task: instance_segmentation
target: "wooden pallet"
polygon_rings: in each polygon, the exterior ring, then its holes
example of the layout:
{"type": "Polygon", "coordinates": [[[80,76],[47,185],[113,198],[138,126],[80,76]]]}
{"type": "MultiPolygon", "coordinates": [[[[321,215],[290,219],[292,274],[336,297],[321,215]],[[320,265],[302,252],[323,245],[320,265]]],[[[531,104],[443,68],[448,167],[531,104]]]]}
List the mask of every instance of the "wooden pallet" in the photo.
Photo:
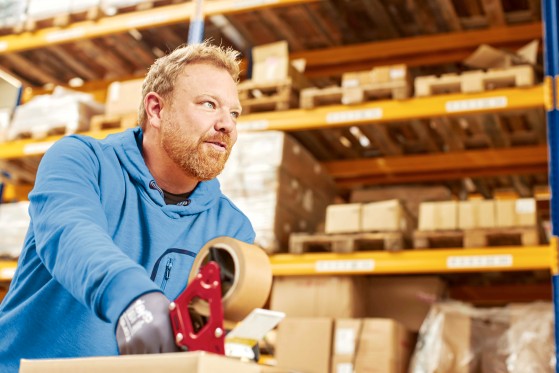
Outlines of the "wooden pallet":
{"type": "Polygon", "coordinates": [[[311,88],[307,88],[302,90],[300,96],[300,107],[304,109],[311,109],[320,106],[330,105],[337,104],[341,104],[343,95],[343,88],[338,86],[333,86],[320,89],[315,87],[311,88]]]}
{"type": "Polygon", "coordinates": [[[468,71],[461,74],[444,74],[440,76],[424,76],[415,78],[415,96],[419,97],[430,96],[443,93],[472,93],[479,92],[506,87],[523,87],[535,85],[535,78],[533,68],[528,65],[520,65],[504,69],[496,69],[468,71]]]}
{"type": "Polygon", "coordinates": [[[245,81],[239,84],[239,97],[244,114],[266,111],[277,111],[286,110],[297,106],[298,102],[298,89],[294,87],[290,78],[284,80],[261,83],[250,81],[245,81]]]}
{"type": "Polygon", "coordinates": [[[342,100],[343,104],[355,104],[373,100],[384,99],[390,99],[399,100],[409,98],[411,89],[407,81],[405,80],[393,80],[395,81],[380,82],[352,87],[343,87],[343,96],[342,100]]]}
{"type": "Polygon", "coordinates": [[[317,234],[295,233],[290,235],[289,244],[289,252],[295,254],[300,254],[310,252],[329,252],[344,253],[358,251],[369,251],[378,250],[395,251],[404,249],[405,243],[404,232],[379,232],[377,233],[334,234],[317,234]]]}
{"type": "Polygon", "coordinates": [[[24,31],[33,31],[44,28],[53,27],[63,27],[68,25],[71,21],[70,13],[62,13],[55,16],[47,18],[35,18],[28,16],[24,23],[24,31]]]}
{"type": "Polygon", "coordinates": [[[76,132],[75,128],[79,126],[58,125],[49,127],[48,129],[40,128],[32,128],[19,132],[10,140],[33,139],[43,139],[50,136],[57,136],[68,135],[76,132]]]}
{"type": "Polygon", "coordinates": [[[364,85],[348,87],[341,87],[337,86],[322,88],[308,88],[301,91],[300,104],[300,108],[309,109],[320,106],[338,104],[342,104],[346,105],[362,103],[368,101],[380,99],[405,99],[410,97],[410,87],[406,81],[402,80],[400,81],[394,81],[374,83],[364,85]]]}
{"type": "Polygon", "coordinates": [[[90,123],[90,131],[99,131],[107,129],[118,128],[126,129],[129,128],[135,128],[138,124],[138,118],[136,113],[131,113],[123,115],[96,115],[92,116],[90,123]]]}
{"type": "Polygon", "coordinates": [[[486,247],[509,246],[534,246],[540,244],[539,231],[537,227],[529,227],[525,228],[497,228],[475,229],[460,231],[456,230],[442,231],[415,231],[413,237],[413,245],[415,249],[442,248],[475,248],[486,247]]]}

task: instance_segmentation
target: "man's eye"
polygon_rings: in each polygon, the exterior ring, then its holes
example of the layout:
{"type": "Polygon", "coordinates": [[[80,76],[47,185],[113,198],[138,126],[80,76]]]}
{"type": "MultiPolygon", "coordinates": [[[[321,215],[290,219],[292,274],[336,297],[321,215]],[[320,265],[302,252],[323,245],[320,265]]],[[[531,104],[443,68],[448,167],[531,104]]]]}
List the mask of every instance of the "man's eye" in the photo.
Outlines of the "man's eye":
{"type": "Polygon", "coordinates": [[[239,118],[240,114],[239,112],[231,112],[231,116],[235,119],[239,118]]]}
{"type": "Polygon", "coordinates": [[[204,106],[210,109],[215,109],[215,107],[216,107],[214,103],[209,101],[207,101],[203,103],[204,106]]]}

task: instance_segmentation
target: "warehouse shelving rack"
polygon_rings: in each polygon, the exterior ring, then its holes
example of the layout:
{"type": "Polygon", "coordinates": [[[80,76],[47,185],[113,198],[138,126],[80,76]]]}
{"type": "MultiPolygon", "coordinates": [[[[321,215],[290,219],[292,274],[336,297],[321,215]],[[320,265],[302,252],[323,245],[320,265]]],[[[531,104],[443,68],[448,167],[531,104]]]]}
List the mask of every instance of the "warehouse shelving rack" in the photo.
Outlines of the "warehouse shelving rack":
{"type": "MultiPolygon", "coordinates": [[[[462,59],[470,53],[467,49],[483,42],[490,44],[509,41],[529,40],[540,36],[543,27],[546,57],[546,79],[543,85],[527,88],[517,88],[465,95],[460,94],[411,99],[404,101],[382,101],[350,106],[331,106],[308,110],[292,110],[284,112],[246,115],[239,122],[239,128],[246,130],[270,130],[293,131],[352,126],[372,122],[379,123],[416,118],[456,115],[490,113],[501,111],[546,108],[548,123],[550,180],[552,195],[552,211],[559,211],[559,200],[553,197],[559,178],[557,169],[558,133],[556,127],[559,123],[559,35],[558,26],[559,12],[557,0],[542,0],[544,22],[498,29],[453,34],[452,38],[438,35],[422,36],[422,42],[409,40],[418,48],[409,63],[416,66],[438,57],[441,63],[462,59]],[[439,46],[437,56],[426,54],[433,45],[439,46]]],[[[559,283],[556,239],[549,245],[543,246],[432,250],[413,250],[393,253],[375,252],[344,254],[306,254],[299,256],[281,254],[271,257],[274,275],[280,276],[291,275],[441,273],[539,270],[548,270],[553,274],[554,302],[557,320],[559,313],[559,283]]],[[[131,29],[147,29],[188,21],[193,13],[194,2],[156,8],[146,11],[104,18],[97,21],[82,21],[61,29],[54,28],[28,33],[0,37],[0,54],[27,50],[105,36],[131,29]]],[[[362,57],[373,49],[369,44],[332,48],[329,54],[324,50],[292,53],[291,58],[305,57],[310,75],[336,71],[335,63],[342,63],[344,69],[359,70],[359,63],[352,63],[351,58],[358,54],[362,57]]],[[[204,10],[206,16],[317,2],[318,0],[216,0],[207,3],[204,10]]],[[[55,136],[40,140],[22,140],[3,144],[0,148],[0,160],[10,160],[43,154],[59,137],[55,136]]],[[[396,63],[407,57],[403,50],[410,54],[410,48],[398,49],[404,45],[389,40],[375,44],[387,52],[381,57],[370,55],[365,65],[370,65],[371,60],[375,60],[377,65],[396,63]]],[[[359,159],[351,164],[344,161],[341,171],[335,162],[324,164],[331,173],[353,172],[365,168],[359,159]]],[[[18,262],[0,260],[0,281],[10,281],[18,262]]],[[[528,149],[526,154],[537,155],[536,164],[547,166],[547,156],[542,149],[528,149]]],[[[366,165],[367,173],[349,176],[371,177],[375,168],[373,162],[366,165]]],[[[86,133],[97,138],[104,138],[115,130],[86,133]]],[[[481,156],[480,169],[488,165],[492,158],[481,156]]],[[[558,216],[551,214],[555,235],[559,225],[558,216]]],[[[500,160],[509,158],[506,153],[501,153],[500,160]]],[[[559,336],[559,328],[556,322],[556,336],[559,336]]],[[[18,192],[12,188],[14,197],[18,192]]]]}

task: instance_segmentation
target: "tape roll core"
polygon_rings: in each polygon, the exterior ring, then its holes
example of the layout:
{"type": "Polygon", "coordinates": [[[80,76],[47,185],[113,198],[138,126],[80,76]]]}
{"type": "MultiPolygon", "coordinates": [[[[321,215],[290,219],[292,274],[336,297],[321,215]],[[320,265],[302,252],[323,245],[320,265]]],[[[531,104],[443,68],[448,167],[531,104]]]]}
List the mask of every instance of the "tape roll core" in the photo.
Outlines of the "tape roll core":
{"type": "MultiPolygon", "coordinates": [[[[231,286],[222,286],[222,299],[224,311],[224,320],[236,322],[243,320],[254,308],[259,308],[264,305],[268,297],[272,283],[272,271],[268,255],[259,247],[228,237],[219,237],[208,241],[195,258],[189,277],[189,282],[196,276],[202,266],[209,261],[210,247],[226,252],[226,263],[220,263],[220,267],[226,265],[228,270],[234,274],[231,286]]],[[[207,303],[202,301],[196,301],[193,306],[195,311],[203,315],[209,315],[209,310],[207,303]]]]}

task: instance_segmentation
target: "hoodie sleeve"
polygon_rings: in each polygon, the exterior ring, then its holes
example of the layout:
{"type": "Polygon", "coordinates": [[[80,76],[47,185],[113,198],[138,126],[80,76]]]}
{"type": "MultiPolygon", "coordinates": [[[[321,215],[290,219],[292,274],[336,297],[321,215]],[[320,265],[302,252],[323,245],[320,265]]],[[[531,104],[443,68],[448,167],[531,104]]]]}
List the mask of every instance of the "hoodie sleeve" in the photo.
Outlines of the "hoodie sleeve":
{"type": "Polygon", "coordinates": [[[144,268],[125,255],[121,248],[117,247],[108,232],[108,222],[101,203],[99,181],[100,164],[95,146],[74,137],[66,137],[57,142],[44,156],[38,169],[36,182],[33,190],[30,194],[30,214],[34,231],[38,255],[49,272],[61,285],[85,306],[105,321],[116,323],[121,313],[132,300],[145,293],[159,289],[149,278],[144,268]]]}

